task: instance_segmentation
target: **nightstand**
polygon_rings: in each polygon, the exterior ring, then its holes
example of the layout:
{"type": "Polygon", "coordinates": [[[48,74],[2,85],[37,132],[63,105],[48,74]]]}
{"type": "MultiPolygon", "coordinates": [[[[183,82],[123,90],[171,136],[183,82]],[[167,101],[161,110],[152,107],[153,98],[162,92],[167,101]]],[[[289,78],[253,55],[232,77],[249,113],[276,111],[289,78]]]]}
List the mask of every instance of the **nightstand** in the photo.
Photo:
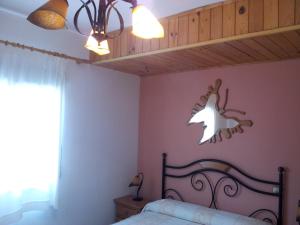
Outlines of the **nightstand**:
{"type": "Polygon", "coordinates": [[[119,221],[127,218],[133,215],[135,215],[141,212],[145,205],[150,202],[149,200],[145,199],[142,201],[134,201],[132,200],[132,196],[128,195],[130,196],[125,196],[120,198],[114,199],[114,200],[116,207],[116,221],[119,221]]]}

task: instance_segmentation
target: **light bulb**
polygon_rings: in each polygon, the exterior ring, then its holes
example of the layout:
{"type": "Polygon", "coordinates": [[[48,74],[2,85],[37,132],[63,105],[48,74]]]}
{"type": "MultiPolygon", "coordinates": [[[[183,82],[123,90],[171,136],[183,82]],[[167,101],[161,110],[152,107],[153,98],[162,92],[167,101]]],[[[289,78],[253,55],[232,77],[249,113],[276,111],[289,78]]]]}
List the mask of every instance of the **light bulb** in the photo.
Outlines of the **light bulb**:
{"type": "Polygon", "coordinates": [[[159,38],[163,38],[164,36],[164,30],[162,26],[157,19],[146,7],[142,5],[138,5],[133,9],[132,14],[132,26],[133,28],[132,33],[136,36],[145,39],[159,38]]]}
{"type": "Polygon", "coordinates": [[[99,43],[93,35],[93,31],[92,31],[85,45],[85,49],[86,48],[98,54],[99,55],[105,55],[110,53],[108,42],[107,40],[104,40],[99,43]]]}

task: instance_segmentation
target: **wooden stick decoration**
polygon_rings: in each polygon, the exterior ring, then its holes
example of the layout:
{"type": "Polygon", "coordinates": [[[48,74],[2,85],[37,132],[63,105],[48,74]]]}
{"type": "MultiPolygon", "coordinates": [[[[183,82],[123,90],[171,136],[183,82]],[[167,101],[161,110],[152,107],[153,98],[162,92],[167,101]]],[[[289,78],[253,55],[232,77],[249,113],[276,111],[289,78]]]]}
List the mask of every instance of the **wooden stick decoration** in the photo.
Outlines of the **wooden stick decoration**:
{"type": "Polygon", "coordinates": [[[21,44],[14,42],[7,41],[1,40],[0,39],[0,44],[3,44],[7,46],[11,46],[17,48],[23,49],[24,50],[28,50],[41,53],[56,57],[72,60],[79,64],[81,63],[88,64],[92,64],[90,60],[83,59],[75,57],[60,53],[52,51],[50,51],[42,49],[29,46],[21,44]]]}

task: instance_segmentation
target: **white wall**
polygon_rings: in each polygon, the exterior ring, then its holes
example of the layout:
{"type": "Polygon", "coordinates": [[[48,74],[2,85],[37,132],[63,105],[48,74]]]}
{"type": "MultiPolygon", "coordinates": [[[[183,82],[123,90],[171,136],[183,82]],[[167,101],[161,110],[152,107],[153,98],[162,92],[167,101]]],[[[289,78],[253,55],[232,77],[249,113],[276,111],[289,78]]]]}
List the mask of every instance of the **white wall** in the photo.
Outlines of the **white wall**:
{"type": "Polygon", "coordinates": [[[139,86],[139,79],[134,76],[127,76],[106,70],[93,67],[78,65],[74,65],[67,70],[70,77],[66,89],[66,107],[61,186],[59,206],[61,211],[60,218],[66,225],[85,225],[108,224],[112,222],[114,211],[113,198],[121,196],[128,192],[128,183],[137,170],[138,118],[139,86]]]}
{"type": "Polygon", "coordinates": [[[15,225],[104,225],[111,224],[114,219],[114,209],[113,198],[128,194],[128,185],[132,177],[137,171],[138,116],[139,88],[139,78],[92,66],[78,65],[72,62],[67,71],[68,77],[65,96],[66,101],[65,108],[64,135],[62,155],[62,175],[60,180],[58,209],[56,219],[48,213],[29,213],[24,215],[24,219],[15,225]]]}
{"type": "MultiPolygon", "coordinates": [[[[139,78],[133,75],[125,74],[93,66],[72,63],[68,64],[67,73],[68,77],[65,96],[66,101],[65,108],[64,135],[62,155],[62,174],[59,189],[58,210],[54,216],[49,213],[25,213],[23,219],[14,225],[106,225],[112,223],[114,218],[114,208],[113,199],[129,193],[128,184],[132,177],[137,171],[138,127],[139,95],[139,78]]],[[[4,38],[14,41],[18,39],[24,43],[52,50],[57,49],[59,44],[54,38],[55,34],[36,30],[29,26],[20,18],[0,13],[0,38],[4,38]],[[24,30],[16,32],[13,28],[15,23],[19,28],[24,26],[24,30]],[[24,35],[15,37],[16,33],[24,33],[24,35]],[[39,41],[47,38],[47,42],[39,41]]],[[[67,36],[61,35],[60,43],[71,43],[77,49],[80,43],[67,36]]],[[[70,46],[64,46],[63,51],[68,51],[70,46]]],[[[73,53],[78,53],[76,49],[71,49],[73,53]]]]}
{"type": "Polygon", "coordinates": [[[67,54],[76,57],[88,59],[88,51],[83,47],[87,38],[78,34],[70,31],[64,30],[53,30],[51,31],[40,28],[31,24],[24,16],[16,14],[12,14],[0,8],[0,16],[1,20],[0,25],[0,39],[19,43],[35,47],[67,54]]]}

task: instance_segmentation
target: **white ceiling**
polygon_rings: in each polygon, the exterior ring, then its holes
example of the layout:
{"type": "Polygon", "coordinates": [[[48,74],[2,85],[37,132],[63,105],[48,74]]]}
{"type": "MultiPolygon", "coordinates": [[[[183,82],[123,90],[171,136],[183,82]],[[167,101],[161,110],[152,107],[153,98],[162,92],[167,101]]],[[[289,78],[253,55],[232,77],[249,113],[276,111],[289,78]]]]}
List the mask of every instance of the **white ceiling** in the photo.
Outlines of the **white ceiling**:
{"type": "MultiPolygon", "coordinates": [[[[224,0],[138,0],[138,4],[144,4],[148,8],[159,18],[165,17],[170,15],[189,10],[194,8],[219,2],[224,0]]],[[[33,0],[29,1],[11,0],[0,0],[0,8],[10,11],[25,18],[33,11],[40,6],[44,4],[48,0],[33,0]]],[[[125,22],[125,26],[130,26],[131,22],[130,4],[119,0],[117,6],[123,17],[125,22]]],[[[69,9],[67,18],[68,20],[68,27],[73,30],[73,17],[78,8],[82,5],[80,0],[69,0],[69,9]]],[[[80,17],[80,26],[84,32],[88,32],[90,29],[88,20],[86,15],[84,11],[80,17]]],[[[109,30],[114,30],[118,29],[118,25],[116,17],[112,16],[109,26],[109,30]]],[[[98,5],[99,0],[95,0],[96,4],[98,5]]]]}

